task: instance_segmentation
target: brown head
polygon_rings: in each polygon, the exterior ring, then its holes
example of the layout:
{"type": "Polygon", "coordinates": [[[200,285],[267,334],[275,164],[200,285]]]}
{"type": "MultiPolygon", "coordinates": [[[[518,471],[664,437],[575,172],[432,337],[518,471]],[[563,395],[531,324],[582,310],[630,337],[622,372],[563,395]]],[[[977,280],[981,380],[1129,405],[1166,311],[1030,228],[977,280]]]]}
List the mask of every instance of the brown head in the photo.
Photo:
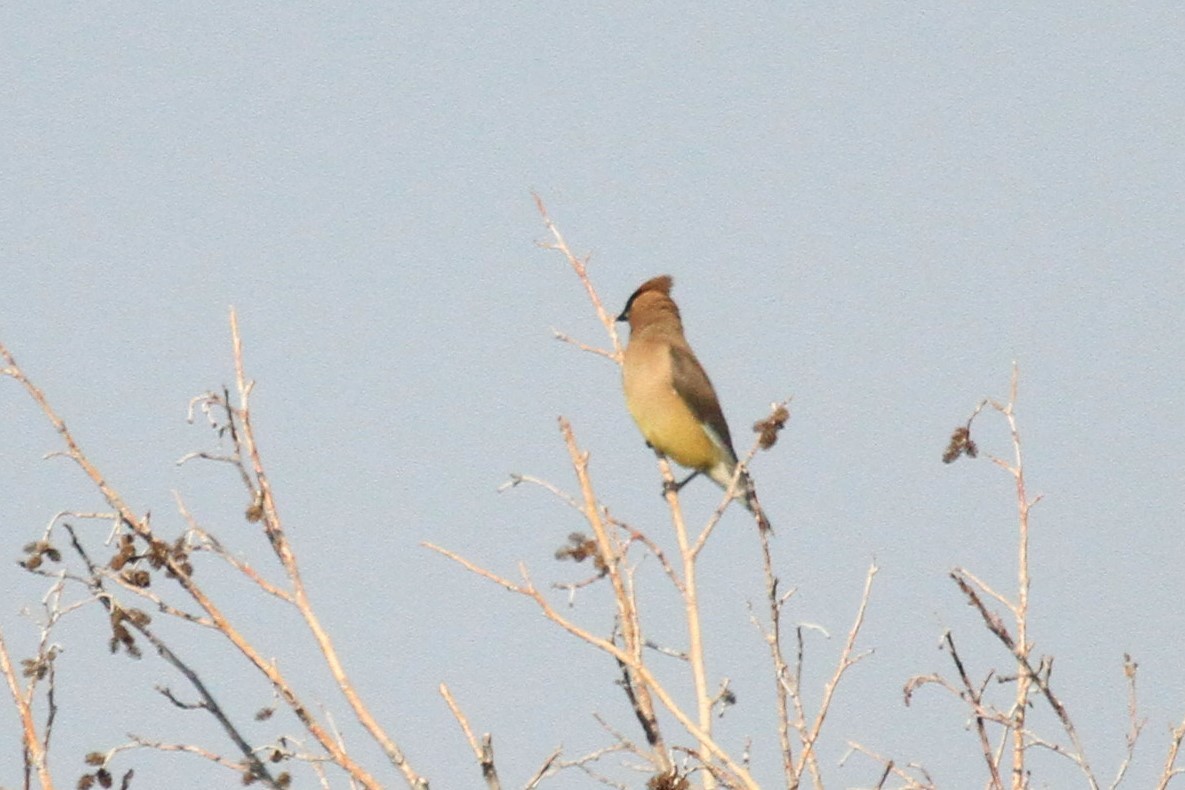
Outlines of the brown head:
{"type": "Polygon", "coordinates": [[[631,334],[639,328],[657,321],[672,320],[681,330],[681,320],[678,308],[669,295],[674,281],[669,275],[661,275],[646,281],[630,296],[621,314],[617,317],[617,321],[629,321],[631,329],[631,334]]]}

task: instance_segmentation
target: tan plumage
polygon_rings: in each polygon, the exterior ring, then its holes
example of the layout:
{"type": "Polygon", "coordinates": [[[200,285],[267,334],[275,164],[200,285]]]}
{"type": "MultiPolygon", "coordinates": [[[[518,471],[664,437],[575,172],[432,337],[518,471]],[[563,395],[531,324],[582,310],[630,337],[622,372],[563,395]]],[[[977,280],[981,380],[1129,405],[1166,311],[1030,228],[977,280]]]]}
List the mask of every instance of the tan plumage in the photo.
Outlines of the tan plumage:
{"type": "MultiPolygon", "coordinates": [[[[618,320],[630,322],[630,338],[623,359],[623,382],[627,406],[648,444],[661,453],[697,473],[703,472],[724,489],[730,486],[738,463],[728,427],[712,384],[686,340],[678,307],[670,297],[673,278],[664,275],[650,279],[639,287],[629,299],[618,320]]],[[[736,496],[757,517],[763,528],[769,529],[748,476],[744,472],[737,484],[736,496]]]]}

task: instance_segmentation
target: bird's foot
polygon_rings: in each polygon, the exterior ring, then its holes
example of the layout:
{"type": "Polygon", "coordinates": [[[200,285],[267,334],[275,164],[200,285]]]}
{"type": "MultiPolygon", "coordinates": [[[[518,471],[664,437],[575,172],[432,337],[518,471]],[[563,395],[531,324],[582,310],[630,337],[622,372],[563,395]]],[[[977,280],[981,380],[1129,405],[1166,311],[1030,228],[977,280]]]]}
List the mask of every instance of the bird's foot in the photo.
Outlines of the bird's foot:
{"type": "Polygon", "coordinates": [[[664,481],[663,486],[663,496],[673,493],[677,493],[688,483],[700,474],[700,471],[695,471],[680,481],[664,481]]]}

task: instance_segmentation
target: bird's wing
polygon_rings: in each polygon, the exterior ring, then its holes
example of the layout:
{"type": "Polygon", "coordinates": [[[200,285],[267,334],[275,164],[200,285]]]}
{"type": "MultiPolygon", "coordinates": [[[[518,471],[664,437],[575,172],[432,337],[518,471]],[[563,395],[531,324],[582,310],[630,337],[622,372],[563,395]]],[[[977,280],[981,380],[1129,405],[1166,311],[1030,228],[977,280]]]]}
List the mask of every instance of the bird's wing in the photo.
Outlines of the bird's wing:
{"type": "Polygon", "coordinates": [[[714,389],[705,371],[690,349],[677,345],[671,345],[672,381],[675,391],[688,406],[695,417],[703,426],[713,441],[728,452],[731,462],[735,464],[736,456],[729,430],[714,389]]]}

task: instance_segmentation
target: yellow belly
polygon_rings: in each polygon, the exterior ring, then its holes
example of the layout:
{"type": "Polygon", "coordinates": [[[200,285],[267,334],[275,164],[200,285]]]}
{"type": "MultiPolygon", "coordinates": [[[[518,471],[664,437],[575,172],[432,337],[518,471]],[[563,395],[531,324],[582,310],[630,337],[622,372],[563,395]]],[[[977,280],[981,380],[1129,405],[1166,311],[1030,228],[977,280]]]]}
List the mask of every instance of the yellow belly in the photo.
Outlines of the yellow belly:
{"type": "Polygon", "coordinates": [[[650,443],[668,457],[685,467],[706,472],[718,462],[719,452],[697,421],[691,420],[673,419],[665,422],[658,430],[654,431],[650,443]]]}
{"type": "Polygon", "coordinates": [[[642,434],[650,445],[684,467],[704,471],[715,465],[720,460],[720,452],[698,421],[672,390],[668,396],[657,398],[633,398],[629,404],[631,413],[642,434]]]}

